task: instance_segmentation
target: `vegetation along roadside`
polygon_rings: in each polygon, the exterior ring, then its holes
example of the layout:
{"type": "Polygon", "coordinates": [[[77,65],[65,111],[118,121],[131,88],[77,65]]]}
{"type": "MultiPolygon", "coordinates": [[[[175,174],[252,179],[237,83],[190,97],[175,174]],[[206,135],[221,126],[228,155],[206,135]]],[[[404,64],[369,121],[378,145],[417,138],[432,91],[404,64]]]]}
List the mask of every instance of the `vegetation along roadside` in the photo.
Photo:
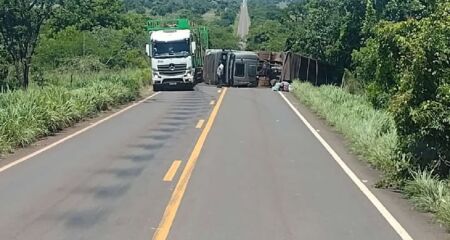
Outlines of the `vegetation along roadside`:
{"type": "Polygon", "coordinates": [[[393,115],[385,110],[375,109],[366,97],[349,93],[341,88],[334,86],[325,86],[317,87],[296,80],[293,84],[293,93],[300,101],[308,106],[348,139],[350,143],[351,150],[365,160],[384,174],[379,186],[401,189],[419,210],[429,211],[436,214],[438,220],[450,227],[450,186],[448,180],[441,179],[429,169],[424,170],[417,167],[400,151],[399,138],[393,115]]]}
{"type": "Polygon", "coordinates": [[[54,134],[64,128],[71,126],[75,123],[86,118],[95,116],[98,112],[108,110],[115,106],[134,100],[140,96],[141,88],[148,85],[149,72],[141,69],[129,69],[116,72],[105,72],[80,75],[62,74],[52,79],[52,84],[45,87],[31,86],[26,90],[9,91],[0,94],[0,145],[0,155],[10,152],[16,148],[26,146],[42,137],[54,134]]]}
{"type": "Polygon", "coordinates": [[[398,0],[295,0],[287,2],[279,0],[249,0],[249,8],[252,24],[247,42],[249,50],[291,51],[326,62],[337,67],[337,72],[344,76],[342,88],[323,86],[318,88],[302,83],[295,83],[295,93],[299,99],[325,118],[348,138],[354,151],[384,173],[384,178],[378,185],[402,190],[418,208],[436,213],[437,218],[450,226],[449,178],[450,174],[450,2],[446,0],[429,1],[425,0],[402,1],[398,0]]]}

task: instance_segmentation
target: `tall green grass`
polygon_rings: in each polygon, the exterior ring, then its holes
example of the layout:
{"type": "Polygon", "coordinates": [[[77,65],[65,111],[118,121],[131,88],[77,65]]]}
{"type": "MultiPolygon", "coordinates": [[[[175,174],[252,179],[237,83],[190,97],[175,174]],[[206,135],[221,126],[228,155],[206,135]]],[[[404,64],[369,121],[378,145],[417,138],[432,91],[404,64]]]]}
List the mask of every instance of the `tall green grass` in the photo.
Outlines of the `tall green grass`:
{"type": "Polygon", "coordinates": [[[396,158],[396,153],[398,141],[394,120],[389,114],[383,111],[375,110],[365,98],[357,95],[353,95],[333,86],[324,86],[317,88],[308,83],[302,83],[298,81],[293,83],[295,96],[310,107],[321,116],[323,117],[348,139],[351,143],[351,147],[354,152],[360,155],[375,167],[384,171],[390,174],[396,173],[398,169],[396,158]]]}
{"type": "Polygon", "coordinates": [[[299,81],[293,81],[293,93],[298,99],[324,118],[348,139],[351,143],[351,149],[385,174],[382,185],[400,188],[418,209],[434,213],[440,221],[450,227],[450,186],[448,180],[440,180],[429,171],[419,171],[415,166],[411,166],[407,160],[402,158],[402,154],[398,152],[398,137],[392,116],[384,110],[375,110],[364,96],[350,94],[342,89],[334,86],[327,86],[315,87],[308,83],[303,83],[299,81]]]}
{"type": "Polygon", "coordinates": [[[44,136],[50,135],[79,121],[115,106],[131,101],[139,97],[141,88],[147,83],[149,77],[145,70],[129,70],[118,72],[106,72],[83,74],[51,74],[47,76],[51,83],[44,87],[32,86],[27,90],[18,90],[0,94],[0,154],[11,152],[14,148],[26,146],[44,136]]]}
{"type": "Polygon", "coordinates": [[[441,180],[436,177],[431,171],[422,171],[420,170],[412,173],[412,180],[408,181],[404,187],[404,191],[414,204],[418,208],[422,210],[434,213],[440,221],[450,227],[450,186],[448,180],[441,180]]]}

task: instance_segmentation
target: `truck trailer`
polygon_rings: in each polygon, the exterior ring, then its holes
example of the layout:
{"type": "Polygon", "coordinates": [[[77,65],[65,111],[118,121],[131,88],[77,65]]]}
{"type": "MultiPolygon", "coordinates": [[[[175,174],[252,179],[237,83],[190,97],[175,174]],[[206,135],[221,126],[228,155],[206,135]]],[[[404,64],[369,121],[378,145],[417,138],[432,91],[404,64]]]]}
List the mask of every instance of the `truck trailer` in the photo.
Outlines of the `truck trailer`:
{"type": "Polygon", "coordinates": [[[149,42],[146,47],[147,55],[151,58],[152,78],[154,91],[159,91],[169,89],[182,89],[191,90],[197,82],[201,80],[202,76],[203,61],[205,52],[208,47],[209,39],[207,27],[195,26],[187,19],[177,19],[175,20],[148,20],[147,25],[147,30],[149,33],[149,42]]]}

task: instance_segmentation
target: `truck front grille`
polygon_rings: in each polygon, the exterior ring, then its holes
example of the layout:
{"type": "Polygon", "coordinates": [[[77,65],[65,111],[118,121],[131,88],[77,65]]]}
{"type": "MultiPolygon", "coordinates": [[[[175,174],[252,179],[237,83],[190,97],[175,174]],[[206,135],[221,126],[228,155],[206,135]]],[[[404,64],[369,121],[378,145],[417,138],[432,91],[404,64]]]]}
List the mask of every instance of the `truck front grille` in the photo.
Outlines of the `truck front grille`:
{"type": "Polygon", "coordinates": [[[186,72],[187,68],[187,64],[168,64],[166,65],[158,65],[158,70],[161,75],[178,75],[183,74],[186,72]]]}
{"type": "Polygon", "coordinates": [[[177,79],[165,79],[164,78],[163,83],[181,83],[179,82],[183,83],[183,79],[181,79],[175,78],[177,79]]]}

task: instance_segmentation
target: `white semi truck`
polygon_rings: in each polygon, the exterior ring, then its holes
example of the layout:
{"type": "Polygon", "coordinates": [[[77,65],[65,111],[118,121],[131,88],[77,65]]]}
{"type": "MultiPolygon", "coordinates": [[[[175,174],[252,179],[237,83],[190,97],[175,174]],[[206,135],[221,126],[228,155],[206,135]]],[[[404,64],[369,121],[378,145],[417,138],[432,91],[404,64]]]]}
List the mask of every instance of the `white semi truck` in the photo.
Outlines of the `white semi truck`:
{"type": "Polygon", "coordinates": [[[192,89],[197,81],[199,76],[202,77],[203,56],[208,44],[208,33],[206,28],[192,28],[187,19],[179,19],[174,21],[160,20],[150,20],[148,23],[148,30],[150,34],[150,41],[147,45],[147,53],[151,59],[153,87],[154,91],[159,91],[167,89],[192,89]]]}

